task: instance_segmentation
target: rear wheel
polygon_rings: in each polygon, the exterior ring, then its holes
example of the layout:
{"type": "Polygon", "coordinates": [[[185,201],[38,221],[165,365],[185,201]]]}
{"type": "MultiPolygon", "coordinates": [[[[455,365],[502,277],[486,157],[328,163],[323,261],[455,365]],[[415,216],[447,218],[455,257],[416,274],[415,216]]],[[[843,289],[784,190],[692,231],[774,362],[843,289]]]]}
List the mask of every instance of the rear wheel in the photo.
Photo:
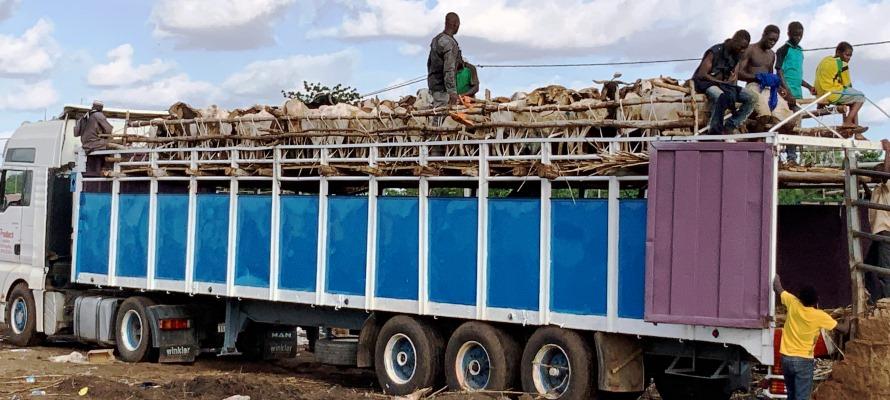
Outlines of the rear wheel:
{"type": "Polygon", "coordinates": [[[555,327],[542,327],[537,330],[529,340],[524,350],[521,363],[521,377],[524,391],[549,399],[576,400],[596,398],[596,385],[593,379],[595,373],[593,354],[587,342],[576,332],[555,327]]]}
{"type": "Polygon", "coordinates": [[[152,337],[147,308],[156,304],[151,300],[144,297],[136,296],[124,300],[118,309],[115,328],[116,348],[122,360],[129,362],[153,361],[157,356],[157,352],[152,343],[152,337]]]}
{"type": "Polygon", "coordinates": [[[378,334],[375,349],[375,369],[378,380],[385,393],[393,395],[408,395],[419,389],[436,386],[440,381],[443,363],[443,341],[438,332],[416,318],[402,315],[391,318],[385,323],[378,334]]]}
{"type": "Polygon", "coordinates": [[[6,318],[9,323],[11,333],[8,339],[10,343],[19,346],[32,346],[40,343],[44,336],[36,331],[36,317],[37,313],[33,293],[23,282],[14,287],[10,293],[9,300],[7,304],[8,313],[6,318]]]}
{"type": "Polygon", "coordinates": [[[445,365],[446,378],[449,389],[456,391],[502,391],[514,388],[516,380],[520,352],[515,340],[504,332],[486,323],[478,322],[467,322],[460,326],[452,335],[446,348],[445,365]]]}

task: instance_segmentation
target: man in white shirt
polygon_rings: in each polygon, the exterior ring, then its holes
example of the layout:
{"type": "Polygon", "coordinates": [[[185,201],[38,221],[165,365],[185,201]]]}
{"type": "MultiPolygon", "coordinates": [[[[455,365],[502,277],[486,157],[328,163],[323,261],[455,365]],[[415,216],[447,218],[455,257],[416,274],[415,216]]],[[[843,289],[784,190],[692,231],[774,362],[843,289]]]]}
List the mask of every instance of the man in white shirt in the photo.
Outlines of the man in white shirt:
{"type": "MultiPolygon", "coordinates": [[[[890,212],[872,209],[869,209],[868,214],[872,234],[890,237],[890,212]]],[[[872,192],[871,197],[871,201],[875,203],[890,206],[890,183],[886,178],[882,178],[872,192]]],[[[878,266],[885,268],[890,269],[890,243],[874,241],[872,245],[877,247],[878,266]]],[[[890,276],[879,276],[878,279],[881,284],[881,288],[872,288],[879,293],[872,293],[872,299],[877,299],[890,297],[890,276]]],[[[886,172],[890,172],[890,141],[886,139],[881,141],[885,155],[883,163],[876,166],[875,170],[886,172]]]]}

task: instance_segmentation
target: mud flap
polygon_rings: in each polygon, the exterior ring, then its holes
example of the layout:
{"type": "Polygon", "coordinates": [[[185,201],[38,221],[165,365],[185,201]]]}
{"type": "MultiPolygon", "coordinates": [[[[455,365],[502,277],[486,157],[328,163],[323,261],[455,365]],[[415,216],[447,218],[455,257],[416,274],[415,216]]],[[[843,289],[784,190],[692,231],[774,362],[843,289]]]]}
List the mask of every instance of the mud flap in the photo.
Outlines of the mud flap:
{"type": "Polygon", "coordinates": [[[375,360],[375,348],[377,337],[383,322],[378,322],[377,314],[372,313],[365,321],[361,329],[358,345],[357,356],[357,368],[370,368],[374,366],[375,360]]]}
{"type": "Polygon", "coordinates": [[[618,334],[595,332],[595,338],[598,372],[598,385],[599,389],[612,392],[642,392],[645,388],[645,384],[642,342],[633,336],[618,334]]]}
{"type": "Polygon", "coordinates": [[[200,350],[196,338],[193,318],[187,307],[180,305],[157,305],[146,308],[150,317],[149,321],[152,332],[153,346],[159,348],[159,363],[188,363],[194,361],[200,350]],[[161,330],[158,323],[163,319],[187,319],[193,322],[188,329],[170,330],[161,330]]]}
{"type": "Polygon", "coordinates": [[[297,353],[297,337],[296,328],[292,326],[275,326],[265,331],[262,345],[263,352],[262,356],[263,360],[269,360],[291,358],[295,357],[297,353]]]}

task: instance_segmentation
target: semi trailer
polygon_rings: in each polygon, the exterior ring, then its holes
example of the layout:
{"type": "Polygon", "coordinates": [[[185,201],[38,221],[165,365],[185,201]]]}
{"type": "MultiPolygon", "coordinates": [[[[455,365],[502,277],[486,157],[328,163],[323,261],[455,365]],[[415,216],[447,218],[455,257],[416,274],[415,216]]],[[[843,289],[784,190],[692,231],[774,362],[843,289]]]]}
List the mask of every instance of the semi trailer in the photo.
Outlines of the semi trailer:
{"type": "MultiPolygon", "coordinates": [[[[581,399],[601,394],[641,393],[652,379],[665,399],[723,398],[750,385],[753,365],[774,363],[775,298],[770,289],[777,261],[778,149],[787,144],[872,148],[872,143],[778,135],[772,132],[734,136],[534,137],[347,142],[308,140],[300,144],[220,144],[200,147],[193,141],[92,152],[109,166],[103,175],[86,175],[87,158],[73,134],[74,121],[88,109],[68,105],[56,119],[24,124],[8,139],[3,153],[0,218],[0,317],[9,327],[8,342],[25,347],[58,335],[114,349],[125,362],[191,362],[200,354],[273,356],[293,353],[297,326],[307,330],[318,359],[375,369],[382,392],[399,395],[446,384],[453,390],[521,390],[550,398],[581,399]],[[632,145],[649,152],[649,169],[626,169],[614,174],[507,174],[509,162],[545,165],[589,161],[632,145]],[[320,327],[349,329],[357,338],[315,340],[320,327]],[[387,163],[413,167],[407,174],[381,173],[387,163]],[[460,166],[460,173],[430,173],[432,167],[460,166]],[[565,154],[563,147],[575,144],[583,150],[565,154]]],[[[147,143],[178,126],[202,134],[200,120],[170,120],[167,112],[107,109],[105,114],[129,137],[142,135],[147,143]]]]}

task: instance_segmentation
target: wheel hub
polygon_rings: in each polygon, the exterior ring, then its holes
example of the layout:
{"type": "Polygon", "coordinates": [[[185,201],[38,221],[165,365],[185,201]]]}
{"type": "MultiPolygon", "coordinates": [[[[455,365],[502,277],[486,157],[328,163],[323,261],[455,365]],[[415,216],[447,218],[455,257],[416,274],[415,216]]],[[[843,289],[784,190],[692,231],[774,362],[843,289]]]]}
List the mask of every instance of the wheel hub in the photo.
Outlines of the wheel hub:
{"type": "Polygon", "coordinates": [[[560,397],[567,392],[571,378],[572,371],[569,359],[565,350],[559,346],[554,344],[548,344],[541,347],[533,359],[533,380],[534,386],[537,392],[547,398],[551,399],[555,399],[560,397]]]}
{"type": "Polygon", "coordinates": [[[125,348],[130,351],[135,351],[140,347],[142,338],[142,332],[143,326],[141,317],[136,310],[128,310],[125,314],[120,327],[122,334],[122,341],[125,348]]]}
{"type": "Polygon", "coordinates": [[[457,353],[455,366],[459,385],[466,390],[473,391],[483,390],[488,387],[491,376],[491,362],[487,350],[479,342],[469,341],[461,345],[457,353]]]}
{"type": "Polygon", "coordinates": [[[22,298],[16,298],[12,305],[12,313],[13,317],[12,326],[13,331],[17,334],[21,334],[25,329],[27,324],[28,314],[27,306],[22,298]]]}
{"type": "Polygon", "coordinates": [[[392,336],[387,342],[384,352],[384,366],[389,379],[398,384],[405,384],[411,381],[415,374],[417,362],[416,349],[410,338],[406,335],[400,333],[392,336]]]}
{"type": "Polygon", "coordinates": [[[471,375],[478,376],[481,371],[481,366],[479,362],[480,361],[474,360],[469,363],[469,372],[471,375]]]}

